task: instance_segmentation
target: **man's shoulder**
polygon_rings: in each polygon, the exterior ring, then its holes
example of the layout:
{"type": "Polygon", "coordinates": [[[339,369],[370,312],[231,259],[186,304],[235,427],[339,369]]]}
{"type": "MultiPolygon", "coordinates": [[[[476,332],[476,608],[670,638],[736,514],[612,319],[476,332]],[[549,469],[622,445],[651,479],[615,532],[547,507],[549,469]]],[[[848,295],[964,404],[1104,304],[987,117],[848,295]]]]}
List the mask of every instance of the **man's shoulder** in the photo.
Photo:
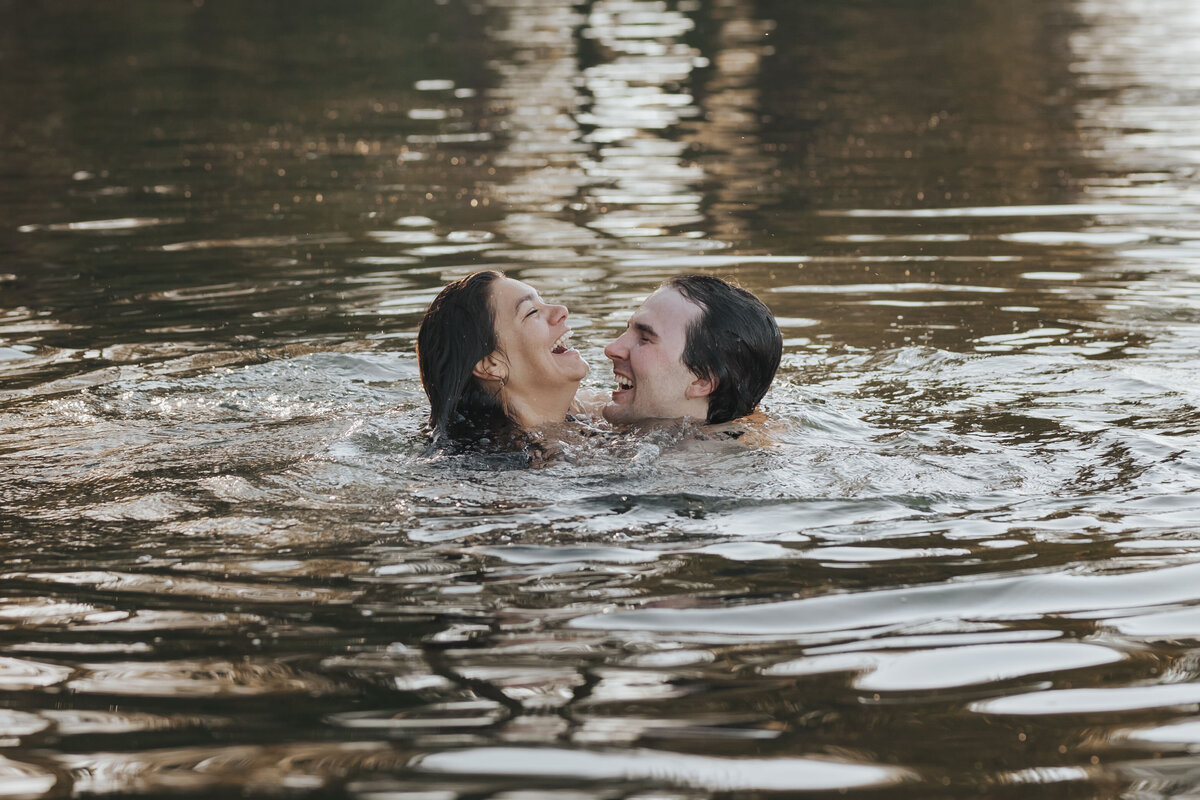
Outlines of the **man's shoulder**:
{"type": "Polygon", "coordinates": [[[749,414],[728,422],[703,426],[699,434],[703,437],[716,440],[735,441],[742,445],[750,447],[763,447],[770,446],[772,442],[769,433],[769,417],[757,409],[749,414]]]}

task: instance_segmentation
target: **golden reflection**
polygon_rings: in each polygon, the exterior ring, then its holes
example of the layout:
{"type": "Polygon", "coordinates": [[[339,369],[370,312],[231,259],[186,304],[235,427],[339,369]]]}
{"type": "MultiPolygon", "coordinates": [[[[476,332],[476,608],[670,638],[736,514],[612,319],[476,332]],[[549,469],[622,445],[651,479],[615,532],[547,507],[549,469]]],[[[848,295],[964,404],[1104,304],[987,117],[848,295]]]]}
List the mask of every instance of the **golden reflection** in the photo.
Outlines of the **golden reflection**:
{"type": "Polygon", "coordinates": [[[15,737],[30,735],[41,731],[48,727],[51,722],[36,714],[17,710],[0,709],[0,736],[15,737]]]}
{"type": "Polygon", "coordinates": [[[1182,192],[1193,202],[1200,198],[1194,187],[1194,169],[1200,162],[1200,134],[1197,129],[1195,104],[1185,99],[1200,89],[1200,7],[1189,0],[1168,0],[1150,5],[1132,0],[1076,0],[1074,7],[1084,22],[1068,38],[1073,59],[1072,70],[1089,90],[1076,104],[1082,136],[1091,156],[1119,168],[1088,179],[1086,192],[1093,197],[1155,202],[1177,202],[1182,192]]]}
{"type": "Polygon", "coordinates": [[[645,739],[732,740],[767,740],[779,738],[783,733],[766,717],[752,713],[740,714],[735,712],[681,717],[589,716],[585,715],[580,720],[580,726],[571,737],[572,742],[579,745],[597,744],[595,745],[634,744],[645,739]]]}
{"type": "Polygon", "coordinates": [[[581,141],[581,129],[576,119],[582,102],[579,92],[579,54],[574,32],[584,23],[574,4],[565,0],[488,0],[501,22],[491,30],[492,38],[512,48],[505,59],[492,65],[500,84],[488,92],[493,112],[502,115],[500,125],[505,149],[493,157],[494,168],[505,176],[490,188],[493,197],[502,201],[508,213],[498,226],[510,241],[539,248],[572,248],[591,245],[596,237],[565,214],[586,179],[581,164],[588,146],[581,141]]]}
{"type": "Polygon", "coordinates": [[[221,717],[197,715],[163,715],[141,712],[100,711],[77,709],[43,710],[40,715],[54,724],[56,733],[63,735],[86,735],[130,733],[134,732],[171,730],[196,727],[211,728],[232,724],[230,719],[221,717]]]}
{"type": "Polygon", "coordinates": [[[698,189],[704,172],[684,158],[688,144],[672,134],[683,121],[701,115],[689,88],[694,70],[706,63],[699,51],[682,39],[695,27],[693,20],[680,11],[651,0],[601,0],[592,5],[584,33],[597,53],[598,62],[584,69],[584,83],[591,101],[581,121],[591,128],[585,139],[594,145],[593,155],[586,166],[590,181],[585,203],[599,214],[588,223],[593,228],[626,243],[636,243],[681,232],[704,221],[698,189]]]}
{"type": "Polygon", "coordinates": [[[51,790],[57,782],[57,778],[49,771],[41,767],[0,756],[0,793],[9,798],[24,798],[37,797],[51,790]]]}
{"type": "Polygon", "coordinates": [[[504,708],[493,701],[472,699],[428,704],[416,710],[397,711],[386,709],[363,712],[347,712],[330,715],[325,721],[339,727],[409,733],[440,732],[490,727],[497,724],[504,716],[504,708]]]}
{"type": "Polygon", "coordinates": [[[193,791],[222,789],[233,791],[313,790],[323,787],[331,776],[381,771],[395,772],[403,768],[406,757],[388,744],[364,743],[325,743],[264,746],[197,747],[124,752],[105,752],[82,755],[65,754],[57,758],[74,776],[74,792],[101,794],[193,791]]]}
{"type": "Polygon", "coordinates": [[[203,579],[191,577],[102,571],[51,573],[13,573],[26,580],[46,584],[68,586],[85,586],[108,592],[127,593],[148,593],[173,596],[193,596],[210,600],[220,598],[253,602],[274,603],[307,602],[349,602],[356,593],[320,588],[305,588],[272,583],[255,584],[203,579]]]}
{"type": "Polygon", "coordinates": [[[326,695],[340,690],[339,684],[317,675],[302,674],[282,664],[269,662],[237,662],[210,660],[206,661],[106,663],[79,665],[83,675],[69,682],[70,690],[83,694],[106,694],[161,697],[237,697],[288,694],[326,695]]]}
{"type": "Polygon", "coordinates": [[[721,238],[736,242],[746,237],[744,213],[777,193],[771,177],[776,160],[766,153],[759,133],[761,104],[758,82],[764,59],[775,52],[768,39],[775,26],[774,21],[757,18],[753,3],[748,0],[726,0],[713,6],[713,14],[717,29],[715,40],[716,53],[704,89],[704,124],[696,125],[687,137],[703,155],[698,160],[711,181],[709,213],[713,232],[721,238]]]}
{"type": "Polygon", "coordinates": [[[724,3],[711,12],[719,22],[711,56],[695,45],[697,19],[708,12],[698,3],[667,4],[656,0],[596,0],[583,16],[569,0],[491,0],[500,20],[491,37],[512,48],[506,58],[493,65],[501,84],[489,92],[494,108],[501,112],[506,149],[493,160],[500,175],[490,192],[508,209],[500,228],[510,242],[530,248],[502,252],[508,258],[563,261],[591,250],[633,247],[690,252],[728,245],[709,236],[713,228],[734,238],[742,234],[737,223],[727,219],[732,211],[744,212],[764,188],[754,176],[772,168],[757,135],[757,81],[762,58],[772,52],[763,40],[774,24],[756,18],[749,2],[724,3]]]}
{"type": "Polygon", "coordinates": [[[94,605],[83,603],[53,602],[40,598],[6,598],[0,602],[0,628],[11,629],[20,626],[45,625],[61,625],[85,618],[97,613],[99,609],[94,605]]]}
{"type": "Polygon", "coordinates": [[[410,766],[420,771],[466,775],[497,775],[614,782],[635,781],[715,791],[827,791],[890,785],[913,780],[918,776],[910,770],[862,761],[799,757],[747,758],[696,755],[649,749],[597,750],[557,748],[493,747],[429,753],[414,760],[410,766]]]}
{"type": "Polygon", "coordinates": [[[0,690],[7,691],[31,690],[60,684],[71,676],[73,670],[69,667],[9,657],[0,657],[0,690]]]}
{"type": "Polygon", "coordinates": [[[1048,767],[1032,767],[1020,770],[1002,773],[996,777],[996,783],[1003,786],[1009,785],[1056,784],[1085,781],[1092,777],[1094,771],[1084,767],[1070,766],[1048,767]]]}
{"type": "Polygon", "coordinates": [[[502,693],[528,711],[543,711],[560,707],[570,702],[577,687],[584,683],[584,677],[575,668],[539,669],[521,665],[502,666],[465,666],[458,669],[458,673],[467,680],[473,682],[484,682],[499,689],[502,693]]]}

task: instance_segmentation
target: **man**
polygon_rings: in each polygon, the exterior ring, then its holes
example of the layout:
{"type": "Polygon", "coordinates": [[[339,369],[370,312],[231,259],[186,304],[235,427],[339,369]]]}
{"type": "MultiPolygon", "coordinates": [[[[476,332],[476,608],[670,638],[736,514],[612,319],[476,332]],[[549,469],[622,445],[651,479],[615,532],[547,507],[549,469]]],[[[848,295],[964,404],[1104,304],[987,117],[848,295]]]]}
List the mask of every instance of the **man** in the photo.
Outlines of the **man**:
{"type": "Polygon", "coordinates": [[[624,424],[651,419],[691,418],[710,424],[727,422],[750,414],[765,394],[779,365],[783,338],[770,310],[754,295],[721,279],[699,275],[680,275],[665,281],[632,316],[624,333],[604,349],[612,361],[617,387],[602,413],[610,423],[624,424]]]}

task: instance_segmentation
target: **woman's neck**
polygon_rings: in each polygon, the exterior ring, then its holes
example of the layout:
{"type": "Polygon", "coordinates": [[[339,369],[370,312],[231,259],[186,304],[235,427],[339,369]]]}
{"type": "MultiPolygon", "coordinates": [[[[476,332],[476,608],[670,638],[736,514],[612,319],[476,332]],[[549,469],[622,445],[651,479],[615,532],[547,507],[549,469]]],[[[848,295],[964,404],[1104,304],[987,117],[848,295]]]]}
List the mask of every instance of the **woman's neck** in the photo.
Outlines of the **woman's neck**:
{"type": "Polygon", "coordinates": [[[521,393],[503,390],[502,402],[509,416],[519,425],[526,428],[563,422],[573,403],[578,383],[558,388],[540,389],[535,392],[521,393]]]}

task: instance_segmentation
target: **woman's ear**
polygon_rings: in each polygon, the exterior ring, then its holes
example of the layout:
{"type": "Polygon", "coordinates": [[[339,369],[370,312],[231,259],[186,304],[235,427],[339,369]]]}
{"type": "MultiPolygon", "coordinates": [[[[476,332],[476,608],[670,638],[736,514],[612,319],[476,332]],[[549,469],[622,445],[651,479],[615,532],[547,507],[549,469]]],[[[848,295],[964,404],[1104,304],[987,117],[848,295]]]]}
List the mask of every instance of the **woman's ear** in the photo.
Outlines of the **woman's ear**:
{"type": "Polygon", "coordinates": [[[474,376],[485,381],[499,381],[502,385],[507,381],[508,373],[508,365],[494,353],[479,360],[472,370],[474,376]]]}
{"type": "Polygon", "coordinates": [[[708,397],[716,388],[718,384],[716,378],[706,377],[697,377],[689,384],[685,390],[685,397],[689,399],[708,397]]]}

